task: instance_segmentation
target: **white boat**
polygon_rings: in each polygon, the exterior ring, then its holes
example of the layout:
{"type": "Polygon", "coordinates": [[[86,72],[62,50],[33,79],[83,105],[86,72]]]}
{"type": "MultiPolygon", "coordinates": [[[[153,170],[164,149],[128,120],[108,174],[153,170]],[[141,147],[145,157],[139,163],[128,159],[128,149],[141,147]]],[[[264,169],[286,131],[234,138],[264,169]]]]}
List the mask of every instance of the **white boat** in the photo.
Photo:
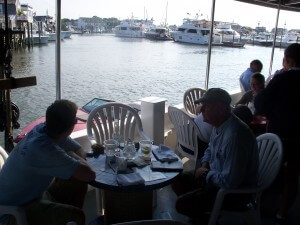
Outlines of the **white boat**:
{"type": "Polygon", "coordinates": [[[147,30],[145,33],[146,38],[150,39],[159,40],[172,40],[172,38],[169,33],[168,29],[164,27],[155,27],[151,28],[148,32],[147,30]]]}
{"type": "Polygon", "coordinates": [[[224,45],[224,46],[237,47],[243,47],[246,42],[246,40],[241,38],[241,36],[237,31],[233,30],[230,23],[219,23],[214,30],[214,34],[217,35],[221,36],[221,40],[224,45]]]}
{"type": "MultiPolygon", "coordinates": [[[[46,45],[44,44],[48,44],[48,43],[50,36],[44,35],[39,36],[35,34],[34,34],[32,38],[33,42],[34,45],[41,44],[46,45]]],[[[28,38],[26,38],[25,41],[26,44],[28,44],[28,38]]],[[[30,44],[31,42],[31,37],[29,40],[30,44]]]]}
{"type": "Polygon", "coordinates": [[[68,38],[70,38],[72,34],[72,31],[61,31],[61,36],[62,36],[67,39],[68,38]]]}
{"type": "MultiPolygon", "coordinates": [[[[208,45],[209,40],[210,36],[210,27],[209,22],[204,20],[190,19],[184,19],[182,25],[178,27],[176,31],[172,32],[172,36],[175,42],[191,43],[193,44],[208,45]]],[[[212,41],[213,46],[214,45],[222,45],[221,36],[219,35],[215,35],[214,33],[212,41]]]]}
{"type": "Polygon", "coordinates": [[[121,21],[120,25],[116,26],[115,29],[115,36],[120,37],[140,38],[144,38],[145,36],[146,27],[141,21],[140,23],[136,22],[132,19],[131,20],[127,20],[121,21]]]}
{"type": "Polygon", "coordinates": [[[281,36],[277,36],[276,39],[275,43],[275,47],[281,47],[285,48],[291,44],[296,43],[300,43],[300,36],[299,38],[298,34],[294,33],[289,33],[281,36]]]}
{"type": "Polygon", "coordinates": [[[265,33],[262,33],[255,35],[250,39],[249,39],[248,43],[256,45],[267,46],[272,46],[273,44],[273,38],[271,34],[265,33]]]}

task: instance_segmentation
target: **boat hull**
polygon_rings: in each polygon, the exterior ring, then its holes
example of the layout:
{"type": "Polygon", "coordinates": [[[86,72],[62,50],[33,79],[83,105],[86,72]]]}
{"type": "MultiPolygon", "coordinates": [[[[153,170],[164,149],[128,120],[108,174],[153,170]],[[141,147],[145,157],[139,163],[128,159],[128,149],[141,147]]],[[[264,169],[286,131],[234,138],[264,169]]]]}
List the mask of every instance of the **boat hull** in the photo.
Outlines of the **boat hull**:
{"type": "Polygon", "coordinates": [[[173,38],[167,35],[153,34],[149,33],[145,33],[145,37],[152,40],[163,40],[161,41],[173,40],[173,38]]]}

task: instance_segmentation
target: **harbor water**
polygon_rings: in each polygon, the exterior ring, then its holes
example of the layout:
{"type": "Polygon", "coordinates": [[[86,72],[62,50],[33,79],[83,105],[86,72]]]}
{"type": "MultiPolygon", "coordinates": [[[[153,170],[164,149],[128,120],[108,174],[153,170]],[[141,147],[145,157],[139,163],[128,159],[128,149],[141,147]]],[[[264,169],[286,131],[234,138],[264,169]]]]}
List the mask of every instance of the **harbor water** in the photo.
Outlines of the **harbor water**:
{"type": "MultiPolygon", "coordinates": [[[[171,41],[155,41],[144,39],[121,38],[106,34],[100,35],[72,35],[70,39],[63,40],[61,46],[62,98],[69,99],[81,106],[95,97],[109,99],[120,102],[128,102],[135,101],[148,96],[158,96],[168,99],[167,103],[172,105],[181,103],[185,90],[192,87],[204,87],[205,80],[208,46],[182,44],[171,41]]],[[[56,99],[55,62],[55,42],[44,46],[34,46],[31,50],[25,49],[13,52],[13,77],[37,76],[37,86],[17,89],[12,91],[12,100],[20,107],[20,129],[24,128],[27,124],[43,116],[48,105],[56,99]]],[[[262,73],[267,77],[269,73],[269,67],[272,48],[247,45],[243,48],[213,47],[212,51],[209,87],[220,87],[230,91],[239,89],[238,77],[248,67],[251,60],[256,59],[261,60],[264,66],[262,73]]],[[[273,71],[281,68],[284,49],[275,49],[273,71]]],[[[14,130],[14,137],[18,134],[19,130],[14,130]]],[[[3,133],[0,141],[3,143],[3,133]]]]}

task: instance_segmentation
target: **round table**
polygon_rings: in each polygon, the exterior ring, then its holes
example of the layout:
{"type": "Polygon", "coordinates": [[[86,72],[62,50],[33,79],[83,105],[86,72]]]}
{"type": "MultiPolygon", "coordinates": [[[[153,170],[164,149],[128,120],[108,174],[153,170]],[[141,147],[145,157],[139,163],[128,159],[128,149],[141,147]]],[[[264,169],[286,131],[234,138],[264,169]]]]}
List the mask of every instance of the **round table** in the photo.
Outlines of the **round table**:
{"type": "MultiPolygon", "coordinates": [[[[103,199],[105,224],[110,224],[128,221],[150,219],[152,218],[153,198],[153,191],[168,185],[179,175],[183,167],[181,159],[178,156],[178,161],[175,162],[178,169],[177,171],[162,172],[152,171],[149,164],[143,168],[144,171],[148,171],[150,176],[155,176],[155,173],[160,173],[166,178],[150,181],[146,181],[145,184],[131,185],[122,186],[117,183],[117,177],[118,175],[114,167],[106,163],[106,155],[101,155],[97,158],[87,158],[87,162],[96,173],[96,179],[88,184],[103,190],[103,199]]],[[[151,160],[156,161],[155,157],[151,154],[151,160]]],[[[153,146],[155,149],[157,146],[153,146]]]]}

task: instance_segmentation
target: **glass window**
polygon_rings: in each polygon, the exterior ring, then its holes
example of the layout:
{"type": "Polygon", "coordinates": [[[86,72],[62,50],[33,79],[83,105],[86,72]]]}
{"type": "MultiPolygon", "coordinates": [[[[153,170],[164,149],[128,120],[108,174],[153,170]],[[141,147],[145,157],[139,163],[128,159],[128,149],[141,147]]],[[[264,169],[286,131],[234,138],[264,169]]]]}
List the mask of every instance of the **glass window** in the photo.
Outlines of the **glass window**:
{"type": "Polygon", "coordinates": [[[197,30],[195,29],[190,29],[186,32],[191,33],[197,33],[197,30]]]}

